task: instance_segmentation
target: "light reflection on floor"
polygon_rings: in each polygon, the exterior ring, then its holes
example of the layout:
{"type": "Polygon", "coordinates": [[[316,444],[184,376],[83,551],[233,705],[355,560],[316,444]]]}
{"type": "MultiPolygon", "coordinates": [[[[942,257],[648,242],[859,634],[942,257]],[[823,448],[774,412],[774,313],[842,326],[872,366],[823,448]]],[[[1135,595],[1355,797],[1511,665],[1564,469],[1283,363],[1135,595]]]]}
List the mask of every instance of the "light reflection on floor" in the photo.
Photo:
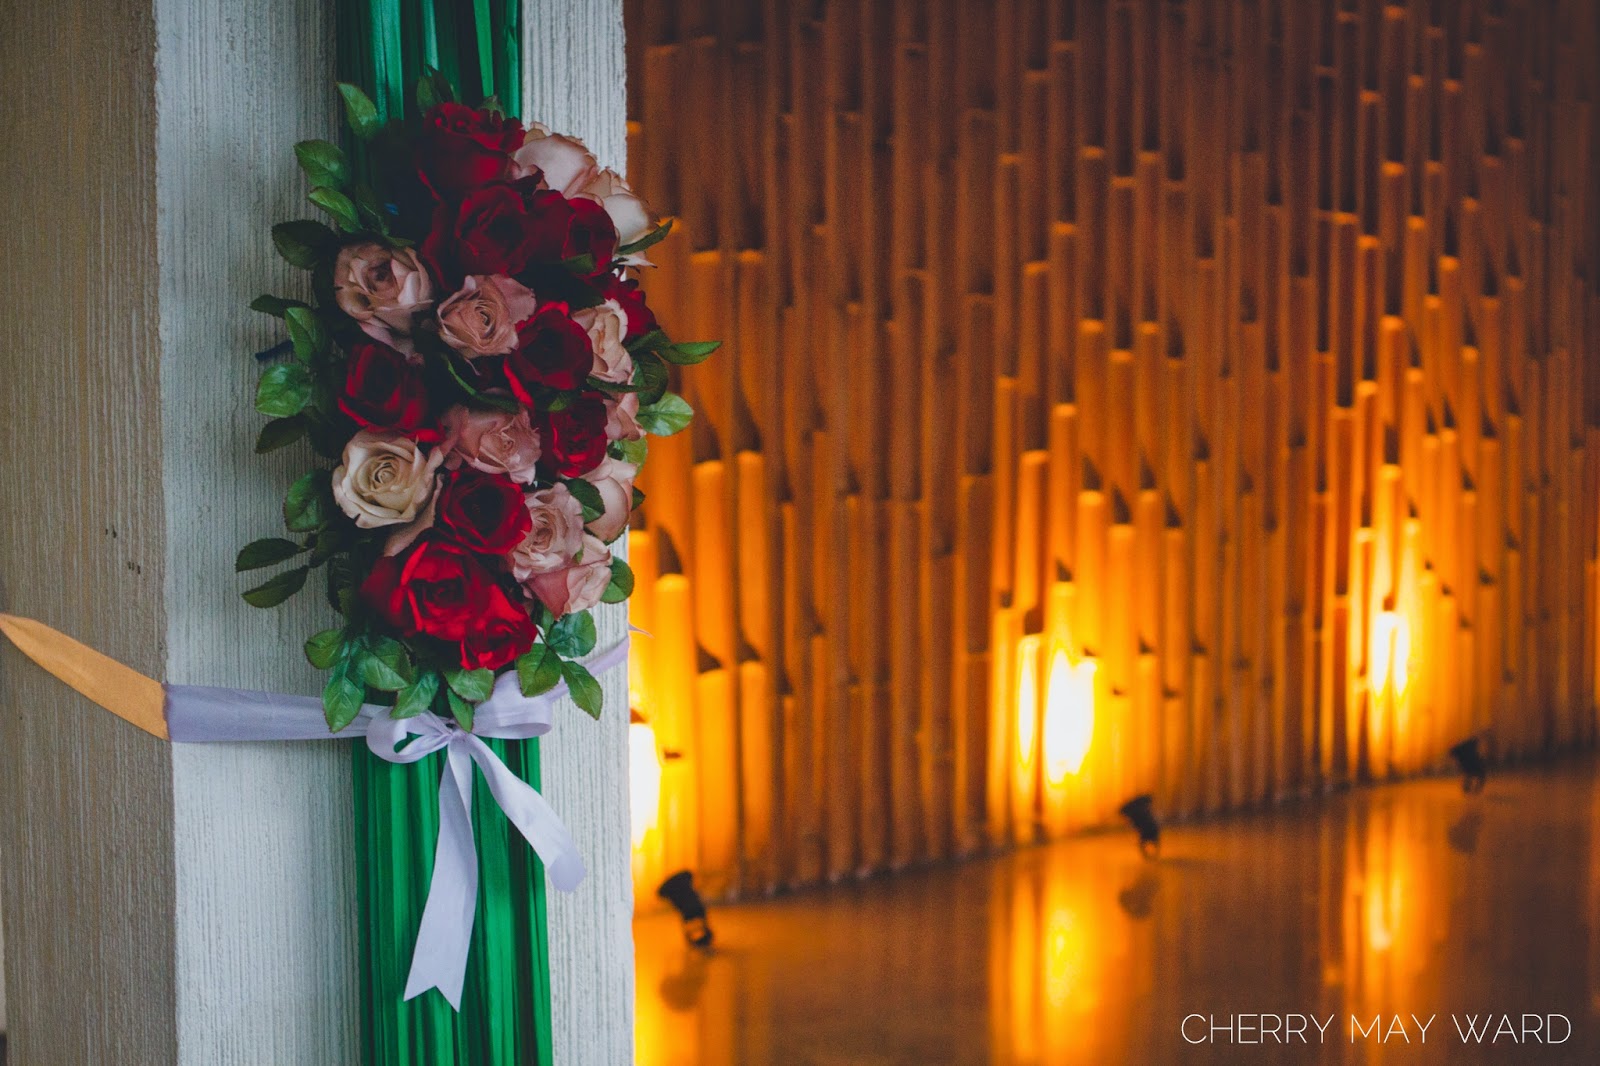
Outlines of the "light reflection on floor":
{"type": "Polygon", "coordinates": [[[1600,772],[1588,761],[1492,778],[1485,794],[1465,797],[1453,781],[1430,780],[1355,792],[1268,813],[1167,831],[1161,861],[1146,863],[1125,835],[1094,836],[992,860],[711,911],[719,949],[709,959],[683,946],[674,915],[647,915],[637,920],[637,1050],[639,1066],[930,1064],[1357,1063],[1600,1063],[1600,772]],[[1185,1044],[1179,1026],[1192,1013],[1218,1017],[1248,1013],[1336,1015],[1325,1045],[1185,1044]],[[1562,1045],[1462,1045],[1451,1015],[1523,1013],[1569,1017],[1572,1037],[1562,1045]],[[1350,1016],[1391,1031],[1398,1013],[1411,1040],[1350,1035],[1350,1016]],[[1423,1045],[1414,1016],[1437,1015],[1423,1045]]]}

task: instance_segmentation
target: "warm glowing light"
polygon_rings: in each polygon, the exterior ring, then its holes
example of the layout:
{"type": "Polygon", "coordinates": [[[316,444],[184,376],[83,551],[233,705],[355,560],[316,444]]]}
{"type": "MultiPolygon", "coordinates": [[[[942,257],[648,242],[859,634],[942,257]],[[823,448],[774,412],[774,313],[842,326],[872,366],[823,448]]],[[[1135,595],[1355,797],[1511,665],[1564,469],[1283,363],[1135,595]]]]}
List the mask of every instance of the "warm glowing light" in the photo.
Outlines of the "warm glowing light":
{"type": "Polygon", "coordinates": [[[662,770],[653,729],[648,722],[634,721],[629,728],[630,788],[632,839],[633,848],[638,849],[651,830],[657,826],[659,816],[662,770]]]}
{"type": "Polygon", "coordinates": [[[1039,698],[1038,680],[1040,663],[1040,639],[1037,635],[1024,637],[1018,644],[1017,731],[1018,764],[1025,768],[1033,766],[1037,743],[1039,698]]]}
{"type": "Polygon", "coordinates": [[[1093,739],[1096,662],[1088,659],[1072,664],[1063,650],[1056,650],[1051,662],[1045,709],[1044,755],[1048,780],[1057,785],[1081,769],[1093,739]]]}
{"type": "Polygon", "coordinates": [[[1411,643],[1408,624],[1404,616],[1394,611],[1384,611],[1377,615],[1372,626],[1369,656],[1368,682],[1373,692],[1380,693],[1387,686],[1395,697],[1403,695],[1409,682],[1411,643]]]}

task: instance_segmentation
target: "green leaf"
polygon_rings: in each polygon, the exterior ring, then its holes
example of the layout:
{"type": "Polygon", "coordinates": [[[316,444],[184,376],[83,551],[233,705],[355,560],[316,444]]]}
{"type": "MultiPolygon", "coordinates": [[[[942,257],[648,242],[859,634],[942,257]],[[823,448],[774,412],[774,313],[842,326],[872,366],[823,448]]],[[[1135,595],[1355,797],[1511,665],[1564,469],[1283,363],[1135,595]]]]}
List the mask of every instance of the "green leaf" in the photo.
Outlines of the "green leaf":
{"type": "Polygon", "coordinates": [[[302,364],[280,364],[269,368],[263,373],[258,386],[255,406],[258,411],[269,416],[288,417],[296,415],[305,408],[311,398],[313,385],[309,372],[302,364]]]}
{"type": "Polygon", "coordinates": [[[649,248],[663,240],[670,234],[674,224],[674,220],[668,219],[658,227],[637,240],[617,248],[618,255],[627,255],[642,251],[649,248]]]}
{"type": "Polygon", "coordinates": [[[590,612],[584,611],[565,615],[554,623],[545,634],[545,641],[550,649],[565,658],[576,659],[590,653],[595,646],[597,638],[596,627],[590,612]]]}
{"type": "Polygon", "coordinates": [[[669,383],[669,371],[659,356],[651,352],[642,351],[634,355],[635,368],[632,382],[639,387],[639,401],[642,408],[657,403],[666,395],[669,383]]]}
{"type": "Polygon", "coordinates": [[[326,211],[347,232],[361,230],[361,224],[355,203],[341,191],[325,186],[317,186],[307,195],[310,202],[326,211]]]}
{"type": "Polygon", "coordinates": [[[365,183],[358,182],[346,190],[362,216],[372,228],[385,235],[389,233],[390,216],[379,201],[371,187],[365,183]]]}
{"type": "Polygon", "coordinates": [[[324,670],[332,668],[339,658],[344,644],[344,630],[339,628],[333,628],[316,633],[306,641],[304,647],[306,657],[313,667],[324,670]]]}
{"type": "Polygon", "coordinates": [[[265,454],[293,443],[305,435],[307,427],[303,417],[294,417],[273,419],[264,425],[258,436],[255,448],[256,454],[265,454]]]}
{"type": "Polygon", "coordinates": [[[612,443],[611,450],[614,457],[637,466],[643,466],[648,456],[648,445],[644,437],[637,440],[620,440],[612,443]]]}
{"type": "Polygon", "coordinates": [[[662,436],[675,434],[688,426],[693,417],[693,410],[679,395],[668,393],[655,403],[641,408],[636,421],[647,432],[662,436]]]}
{"type": "Polygon", "coordinates": [[[415,680],[400,690],[393,714],[393,718],[400,719],[414,717],[430,709],[437,693],[441,680],[440,675],[435,671],[430,669],[421,671],[415,680]]]}
{"type": "Polygon", "coordinates": [[[252,300],[249,306],[252,310],[282,318],[289,308],[307,306],[301,301],[285,298],[267,294],[263,294],[252,300]]]}
{"type": "Polygon", "coordinates": [[[616,603],[624,601],[632,594],[635,584],[635,578],[631,568],[625,560],[614,557],[611,564],[611,580],[602,596],[602,602],[616,603]]]}
{"type": "Polygon", "coordinates": [[[685,342],[669,345],[660,349],[660,355],[668,362],[679,366],[695,365],[704,361],[721,346],[721,341],[702,341],[700,342],[685,342]]]}
{"type": "Polygon", "coordinates": [[[583,521],[586,524],[600,518],[605,512],[604,500],[596,486],[580,478],[573,478],[563,481],[569,492],[578,500],[582,508],[583,521]]]}
{"type": "Polygon", "coordinates": [[[253,541],[238,552],[236,559],[236,572],[243,572],[274,565],[285,561],[301,553],[303,548],[290,540],[279,538],[266,538],[253,541]]]}
{"type": "Polygon", "coordinates": [[[569,271],[582,277],[588,277],[594,274],[597,268],[597,262],[593,254],[586,252],[563,260],[561,265],[569,271]]]}
{"type": "Polygon", "coordinates": [[[299,591],[304,585],[310,568],[300,567],[285,572],[276,576],[265,583],[242,594],[243,598],[254,607],[267,608],[277,606],[299,591]]]}
{"type": "Polygon", "coordinates": [[[272,229],[273,242],[283,258],[293,265],[305,269],[313,269],[334,251],[339,243],[337,235],[322,223],[310,220],[296,220],[275,225],[272,229]]]}
{"type": "Polygon", "coordinates": [[[456,354],[452,353],[444,356],[443,361],[451,376],[459,387],[476,402],[507,413],[515,413],[521,409],[516,400],[510,397],[481,393],[462,376],[455,365],[456,354]]]}
{"type": "Polygon", "coordinates": [[[449,707],[454,718],[462,728],[470,732],[474,724],[474,713],[472,704],[458,696],[455,691],[447,689],[446,693],[449,707]]]}
{"type": "Polygon", "coordinates": [[[493,671],[486,669],[469,670],[458,668],[445,671],[445,679],[452,691],[464,699],[475,703],[487,700],[492,692],[494,681],[493,671]]]}
{"type": "Polygon", "coordinates": [[[331,731],[338,732],[350,725],[359,714],[365,695],[364,687],[349,677],[349,663],[344,663],[334,668],[323,691],[323,701],[326,719],[331,731]]]}
{"type": "Polygon", "coordinates": [[[658,328],[626,342],[625,347],[631,353],[636,353],[642,351],[653,351],[666,346],[669,342],[667,334],[658,328]]]}
{"type": "Polygon", "coordinates": [[[354,134],[360,139],[365,140],[371,139],[382,127],[376,106],[363,90],[352,84],[340,82],[337,86],[344,101],[347,121],[354,134]]]}
{"type": "Polygon", "coordinates": [[[637,511],[645,502],[646,496],[640,489],[635,486],[632,491],[630,511],[637,511]]]}
{"type": "Polygon", "coordinates": [[[328,332],[320,316],[308,307],[289,308],[285,316],[286,326],[293,344],[296,357],[305,363],[327,352],[331,342],[328,332]]]}
{"type": "Polygon", "coordinates": [[[603,692],[599,683],[584,666],[576,662],[563,662],[561,668],[562,674],[574,703],[597,721],[601,715],[603,703],[603,692]]]}
{"type": "Polygon", "coordinates": [[[379,691],[397,692],[406,686],[407,680],[397,669],[374,651],[368,649],[360,657],[359,661],[362,678],[367,686],[379,691]]]}
{"type": "Polygon", "coordinates": [[[532,697],[550,690],[561,680],[561,658],[542,643],[535,643],[531,649],[516,661],[520,690],[524,696],[532,697]]]}
{"type": "Polygon", "coordinates": [[[308,140],[295,144],[294,150],[300,165],[313,186],[324,186],[332,188],[342,188],[349,182],[351,172],[349,164],[343,152],[332,143],[321,140],[308,140]]]}
{"type": "Polygon", "coordinates": [[[423,66],[423,72],[416,85],[415,97],[420,111],[425,112],[441,103],[454,102],[456,98],[453,87],[448,80],[437,70],[429,66],[423,66]]]}
{"type": "Polygon", "coordinates": [[[292,532],[309,532],[320,529],[327,522],[328,471],[314,471],[299,478],[291,486],[286,495],[283,510],[286,527],[292,532]]]}

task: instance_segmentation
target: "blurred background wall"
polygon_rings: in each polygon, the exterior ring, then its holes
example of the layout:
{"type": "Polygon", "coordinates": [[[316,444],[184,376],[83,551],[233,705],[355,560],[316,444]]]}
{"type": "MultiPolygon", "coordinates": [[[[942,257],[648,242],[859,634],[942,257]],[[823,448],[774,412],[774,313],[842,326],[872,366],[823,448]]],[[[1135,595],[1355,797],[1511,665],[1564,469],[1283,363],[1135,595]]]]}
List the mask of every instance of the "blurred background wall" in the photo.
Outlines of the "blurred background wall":
{"type": "Polygon", "coordinates": [[[643,528],[633,535],[636,641],[635,877],[643,899],[671,869],[694,868],[713,893],[746,894],[976,852],[1106,822],[1129,795],[1150,790],[1164,817],[1195,815],[1437,767],[1450,744],[1485,729],[1499,758],[1522,758],[1594,743],[1600,307],[1600,142],[1595,101],[1600,20],[1588,0],[994,0],[628,0],[630,178],[680,229],[652,253],[651,302],[677,336],[728,341],[684,386],[699,414],[690,432],[652,446],[643,528]]]}

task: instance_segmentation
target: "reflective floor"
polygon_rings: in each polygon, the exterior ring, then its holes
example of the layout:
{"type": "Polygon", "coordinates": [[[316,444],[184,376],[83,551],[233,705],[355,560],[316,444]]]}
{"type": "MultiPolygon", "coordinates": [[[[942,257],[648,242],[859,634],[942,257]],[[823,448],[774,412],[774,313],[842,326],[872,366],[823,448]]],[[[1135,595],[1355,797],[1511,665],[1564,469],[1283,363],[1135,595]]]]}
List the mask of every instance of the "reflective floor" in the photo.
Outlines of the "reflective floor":
{"type": "Polygon", "coordinates": [[[987,861],[711,911],[718,949],[708,958],[684,946],[675,915],[648,915],[637,920],[637,1047],[640,1066],[980,1063],[1600,1063],[1600,771],[1588,760],[1493,777],[1482,795],[1464,796],[1455,781],[1431,780],[1360,791],[1256,815],[1167,830],[1158,862],[1143,861],[1129,835],[1094,836],[987,861]]]}

